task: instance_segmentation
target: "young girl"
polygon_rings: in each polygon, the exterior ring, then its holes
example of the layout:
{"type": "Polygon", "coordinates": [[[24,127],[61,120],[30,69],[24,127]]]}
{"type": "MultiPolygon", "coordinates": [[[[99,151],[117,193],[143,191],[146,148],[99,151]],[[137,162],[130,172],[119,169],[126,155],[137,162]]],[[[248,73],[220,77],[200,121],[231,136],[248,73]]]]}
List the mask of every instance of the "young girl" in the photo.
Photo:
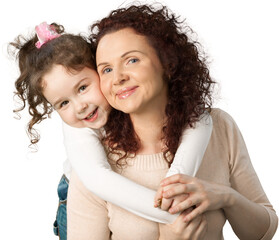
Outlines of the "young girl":
{"type": "MultiPolygon", "coordinates": [[[[11,45],[17,49],[17,53],[20,75],[15,84],[17,90],[16,94],[22,102],[22,107],[14,112],[22,111],[27,104],[32,118],[28,125],[28,132],[31,138],[31,144],[38,143],[39,137],[33,128],[34,124],[39,123],[50,115],[55,108],[64,122],[65,145],[71,165],[86,187],[95,194],[103,199],[119,206],[135,214],[153,221],[165,223],[173,222],[178,215],[172,215],[158,208],[153,208],[153,200],[156,192],[140,185],[112,171],[107,159],[104,149],[100,140],[105,134],[102,128],[106,123],[110,110],[110,106],[102,94],[99,87],[99,78],[96,69],[91,46],[83,36],[64,33],[64,28],[60,25],[42,23],[36,27],[36,33],[29,40],[20,36],[11,45]]],[[[210,137],[212,129],[211,117],[205,112],[194,128],[185,130],[175,157],[167,175],[169,176],[178,173],[194,176],[199,167],[210,137]]],[[[65,215],[59,217],[58,226],[61,239],[66,239],[66,229],[59,225],[59,220],[65,223],[66,211],[65,215]]],[[[61,198],[66,201],[67,191],[67,183],[63,177],[61,184],[65,186],[65,192],[59,192],[61,198]]],[[[161,203],[169,206],[172,201],[164,201],[154,204],[159,207],[161,203]]],[[[181,200],[175,199],[176,204],[181,200]]]]}

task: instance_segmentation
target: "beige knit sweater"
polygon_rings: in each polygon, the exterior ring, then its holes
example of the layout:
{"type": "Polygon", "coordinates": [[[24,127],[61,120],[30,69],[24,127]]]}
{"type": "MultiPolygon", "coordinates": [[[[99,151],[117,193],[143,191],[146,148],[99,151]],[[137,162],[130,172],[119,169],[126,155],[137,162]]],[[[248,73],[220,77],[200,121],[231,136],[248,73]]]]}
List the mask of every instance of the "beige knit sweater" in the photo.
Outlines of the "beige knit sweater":
{"type": "MultiPolygon", "coordinates": [[[[226,113],[219,109],[213,109],[211,113],[213,121],[213,132],[202,163],[196,176],[201,179],[225,185],[230,186],[247,198],[261,205],[268,211],[270,218],[270,225],[268,230],[262,239],[266,240],[271,239],[277,228],[277,216],[264,192],[252,165],[242,136],[234,120],[226,113]]],[[[158,240],[159,236],[159,228],[157,223],[144,219],[118,207],[102,200],[87,190],[80,181],[74,171],[71,176],[68,198],[68,240],[106,240],[110,239],[117,240],[158,240]]],[[[125,169],[121,170],[112,166],[113,170],[134,181],[147,187],[157,190],[160,182],[165,176],[168,169],[167,164],[164,159],[162,153],[151,155],[139,155],[132,159],[128,159],[128,165],[125,169]]],[[[222,210],[218,210],[205,213],[208,225],[205,239],[210,240],[216,240],[223,239],[222,230],[226,220],[225,216],[222,210]]]]}

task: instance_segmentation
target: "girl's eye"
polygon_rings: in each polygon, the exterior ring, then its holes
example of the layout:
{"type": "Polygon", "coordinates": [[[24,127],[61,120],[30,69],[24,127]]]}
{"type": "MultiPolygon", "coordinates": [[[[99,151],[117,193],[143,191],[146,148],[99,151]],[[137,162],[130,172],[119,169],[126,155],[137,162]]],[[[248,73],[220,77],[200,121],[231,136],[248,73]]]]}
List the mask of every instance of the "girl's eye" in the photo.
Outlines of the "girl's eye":
{"type": "Polygon", "coordinates": [[[105,70],[104,68],[102,72],[105,74],[106,74],[112,71],[112,68],[105,68],[105,70]]]}
{"type": "Polygon", "coordinates": [[[139,59],[135,58],[131,59],[127,62],[130,63],[135,63],[139,61],[139,59]]]}
{"type": "Polygon", "coordinates": [[[64,107],[65,106],[70,102],[68,101],[64,101],[60,104],[60,108],[64,107]]]}
{"type": "Polygon", "coordinates": [[[83,92],[87,87],[88,86],[84,85],[79,88],[79,92],[83,92]]]}

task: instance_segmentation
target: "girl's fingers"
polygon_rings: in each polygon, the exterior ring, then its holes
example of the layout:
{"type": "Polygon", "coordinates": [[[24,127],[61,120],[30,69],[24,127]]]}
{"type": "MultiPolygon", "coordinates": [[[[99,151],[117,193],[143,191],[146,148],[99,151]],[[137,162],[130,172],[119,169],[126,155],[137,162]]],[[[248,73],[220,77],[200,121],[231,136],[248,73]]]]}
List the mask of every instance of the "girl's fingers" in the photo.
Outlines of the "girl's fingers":
{"type": "Polygon", "coordinates": [[[174,199],[173,198],[165,199],[167,198],[162,198],[161,209],[166,211],[170,209],[168,208],[170,208],[172,204],[174,199]]]}
{"type": "Polygon", "coordinates": [[[159,187],[159,188],[156,193],[154,200],[154,207],[161,207],[162,199],[163,187],[159,187]]]}

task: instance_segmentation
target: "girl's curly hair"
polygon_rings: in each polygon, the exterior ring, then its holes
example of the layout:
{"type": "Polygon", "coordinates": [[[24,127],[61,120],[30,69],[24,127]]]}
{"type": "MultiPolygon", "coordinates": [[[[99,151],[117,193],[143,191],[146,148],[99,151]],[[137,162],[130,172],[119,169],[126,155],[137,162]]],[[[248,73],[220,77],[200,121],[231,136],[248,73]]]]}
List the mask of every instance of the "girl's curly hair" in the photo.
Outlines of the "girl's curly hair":
{"type": "MultiPolygon", "coordinates": [[[[133,5],[128,7],[118,9],[113,11],[105,18],[95,23],[91,27],[91,42],[96,47],[104,35],[125,28],[131,28],[139,34],[146,36],[150,44],[156,51],[162,64],[164,71],[164,78],[168,84],[168,101],[165,111],[167,120],[162,130],[167,148],[163,155],[170,165],[178,147],[183,130],[187,127],[194,127],[195,123],[206,110],[210,110],[212,105],[212,95],[214,82],[210,76],[206,57],[200,49],[200,44],[189,37],[193,33],[192,29],[186,25],[184,20],[180,21],[178,17],[174,14],[165,6],[161,6],[157,8],[153,5],[133,5]],[[172,157],[168,162],[167,155],[170,153],[172,157]]],[[[107,137],[103,140],[108,144],[109,150],[109,154],[118,154],[119,156],[117,163],[121,165],[126,163],[125,158],[131,154],[135,155],[139,149],[140,145],[139,139],[133,128],[130,116],[117,110],[112,110],[106,126],[107,137]],[[119,154],[119,152],[124,152],[124,154],[119,154]]]]}
{"type": "MultiPolygon", "coordinates": [[[[18,62],[20,74],[15,83],[15,95],[19,100],[21,106],[13,111],[17,114],[25,108],[28,103],[28,112],[32,117],[27,126],[27,131],[30,138],[31,144],[35,144],[39,141],[40,137],[36,130],[32,127],[48,117],[49,117],[53,110],[53,108],[43,95],[43,86],[42,79],[44,75],[52,69],[53,65],[59,64],[70,70],[81,70],[85,67],[96,69],[95,62],[93,57],[91,44],[85,38],[80,35],[67,34],[63,34],[59,37],[45,43],[38,49],[35,45],[38,39],[35,33],[28,38],[26,38],[20,35],[15,39],[15,41],[9,44],[9,53],[13,54],[18,62]]],[[[55,23],[50,24],[55,28],[56,32],[60,34],[64,32],[64,27],[55,23]]]]}

